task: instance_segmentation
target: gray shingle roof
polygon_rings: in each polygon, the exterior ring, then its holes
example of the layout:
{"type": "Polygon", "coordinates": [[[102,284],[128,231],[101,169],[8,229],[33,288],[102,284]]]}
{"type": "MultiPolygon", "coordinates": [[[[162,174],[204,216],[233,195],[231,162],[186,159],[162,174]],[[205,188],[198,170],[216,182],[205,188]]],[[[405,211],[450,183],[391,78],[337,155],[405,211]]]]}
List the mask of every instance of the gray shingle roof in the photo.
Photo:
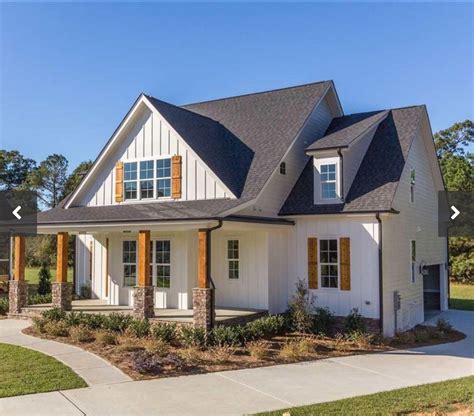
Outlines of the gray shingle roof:
{"type": "MultiPolygon", "coordinates": [[[[424,111],[424,106],[418,106],[391,110],[385,119],[380,123],[348,193],[345,203],[334,205],[314,205],[313,200],[314,191],[313,170],[311,159],[307,164],[301,175],[280,211],[280,215],[329,214],[334,213],[390,211],[399,180],[412,142],[424,111]]],[[[349,122],[357,123],[366,120],[362,118],[359,122],[357,115],[339,118],[339,122],[345,125],[349,122]]]]}
{"type": "Polygon", "coordinates": [[[306,151],[327,149],[343,147],[347,147],[354,141],[386,117],[389,111],[385,110],[386,111],[379,111],[354,114],[353,115],[340,117],[333,119],[324,136],[316,141],[306,148],[306,151]]]}

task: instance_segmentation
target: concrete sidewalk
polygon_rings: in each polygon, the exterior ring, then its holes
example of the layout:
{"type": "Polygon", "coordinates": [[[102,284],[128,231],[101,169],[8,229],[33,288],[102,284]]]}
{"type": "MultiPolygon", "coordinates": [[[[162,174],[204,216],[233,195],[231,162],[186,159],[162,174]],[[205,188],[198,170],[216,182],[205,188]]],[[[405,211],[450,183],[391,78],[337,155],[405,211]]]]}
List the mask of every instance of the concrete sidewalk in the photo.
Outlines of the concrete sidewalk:
{"type": "Polygon", "coordinates": [[[474,375],[474,312],[450,311],[440,315],[469,336],[461,342],[409,350],[327,359],[314,362],[275,366],[270,367],[155,380],[129,382],[97,386],[81,389],[10,398],[0,399],[0,414],[17,415],[166,415],[238,415],[334,400],[421,384],[474,375]]]}
{"type": "Polygon", "coordinates": [[[71,368],[91,386],[131,381],[131,378],[105,360],[80,348],[51,340],[45,340],[23,334],[21,330],[31,325],[28,320],[21,320],[9,319],[0,321],[0,343],[6,343],[25,347],[51,356],[62,362],[71,368]]]}

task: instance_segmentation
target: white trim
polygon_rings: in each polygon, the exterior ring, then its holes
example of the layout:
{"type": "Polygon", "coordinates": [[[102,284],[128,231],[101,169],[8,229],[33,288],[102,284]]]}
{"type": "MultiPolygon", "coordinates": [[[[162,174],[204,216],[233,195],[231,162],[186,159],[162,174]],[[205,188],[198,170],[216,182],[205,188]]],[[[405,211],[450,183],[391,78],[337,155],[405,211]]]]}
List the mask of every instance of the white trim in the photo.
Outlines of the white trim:
{"type": "Polygon", "coordinates": [[[313,171],[314,191],[313,200],[315,205],[322,205],[342,203],[343,201],[342,197],[341,182],[342,175],[341,174],[341,165],[339,156],[334,156],[330,157],[326,157],[322,158],[318,157],[313,157],[313,171]],[[324,165],[332,165],[332,164],[336,165],[336,198],[326,199],[322,199],[322,186],[320,178],[321,174],[321,167],[324,165]]]}
{"type": "Polygon", "coordinates": [[[241,243],[240,238],[236,237],[226,237],[225,239],[226,245],[225,243],[226,259],[226,277],[228,281],[233,282],[237,282],[241,281],[241,243]],[[228,254],[228,245],[229,241],[237,241],[238,243],[238,255],[237,259],[229,259],[228,254]],[[238,263],[238,278],[230,278],[229,275],[230,270],[229,267],[229,262],[232,261],[237,261],[238,263]]]}
{"type": "MultiPolygon", "coordinates": [[[[332,235],[324,235],[322,236],[318,236],[318,254],[317,252],[318,258],[318,272],[319,286],[320,290],[325,291],[340,291],[340,250],[339,237],[332,235]],[[333,287],[323,287],[322,282],[322,274],[321,269],[322,265],[321,258],[321,240],[336,240],[337,246],[337,287],[331,288],[333,287]]],[[[336,263],[323,263],[329,265],[333,265],[336,263]]]]}

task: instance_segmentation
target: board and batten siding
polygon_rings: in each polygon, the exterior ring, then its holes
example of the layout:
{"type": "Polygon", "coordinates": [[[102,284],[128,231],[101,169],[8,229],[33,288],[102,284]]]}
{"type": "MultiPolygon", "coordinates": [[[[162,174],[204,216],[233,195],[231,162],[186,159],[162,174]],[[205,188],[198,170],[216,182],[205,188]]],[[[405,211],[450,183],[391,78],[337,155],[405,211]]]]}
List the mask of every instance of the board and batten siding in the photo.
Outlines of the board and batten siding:
{"type": "MultiPolygon", "coordinates": [[[[347,316],[353,308],[357,308],[364,317],[379,319],[378,258],[378,223],[374,215],[360,216],[340,216],[320,218],[312,217],[296,219],[296,225],[291,231],[289,236],[288,273],[288,293],[290,299],[295,292],[296,285],[299,279],[307,283],[308,275],[308,251],[307,246],[309,237],[314,237],[318,239],[318,248],[322,239],[338,239],[342,237],[350,237],[351,281],[351,290],[321,288],[321,281],[318,282],[318,289],[311,289],[310,293],[315,296],[315,305],[319,307],[327,307],[337,316],[347,316]]],[[[318,269],[318,279],[322,278],[318,269]]]]}
{"type": "Polygon", "coordinates": [[[255,214],[257,211],[259,215],[272,216],[276,216],[296,182],[310,157],[305,154],[305,148],[317,139],[323,136],[333,117],[327,98],[324,98],[314,109],[308,118],[305,125],[292,146],[282,161],[286,164],[286,175],[281,175],[278,166],[255,203],[254,207],[242,212],[248,214],[255,214]]]}
{"type": "MultiPolygon", "coordinates": [[[[440,270],[442,283],[446,282],[446,274],[445,265],[447,261],[446,244],[446,238],[438,236],[438,213],[437,190],[433,179],[434,175],[429,162],[429,156],[422,133],[420,129],[414,139],[398,187],[392,206],[401,213],[392,216],[383,222],[384,284],[384,329],[387,336],[394,333],[394,314],[393,293],[396,289],[401,294],[401,310],[397,313],[398,329],[404,330],[424,321],[423,300],[423,278],[421,274],[417,273],[415,283],[411,283],[411,273],[410,240],[416,240],[417,271],[422,260],[428,265],[442,264],[440,270]],[[410,203],[410,169],[415,169],[416,180],[415,189],[415,203],[410,203]]],[[[447,299],[446,287],[441,286],[445,298],[441,303],[446,309],[447,299]]]]}
{"type": "MultiPolygon", "coordinates": [[[[119,160],[124,162],[154,159],[182,155],[182,195],[180,200],[197,200],[233,197],[226,189],[222,182],[213,172],[209,170],[189,146],[174,130],[165,119],[158,114],[147,109],[141,109],[142,113],[133,126],[126,132],[117,151],[105,161],[100,170],[95,176],[91,186],[80,199],[79,205],[95,206],[112,205],[117,204],[114,197],[115,181],[115,163],[119,160]]],[[[157,200],[145,200],[151,202],[157,200]]],[[[130,204],[136,201],[129,201],[130,204]]]]}

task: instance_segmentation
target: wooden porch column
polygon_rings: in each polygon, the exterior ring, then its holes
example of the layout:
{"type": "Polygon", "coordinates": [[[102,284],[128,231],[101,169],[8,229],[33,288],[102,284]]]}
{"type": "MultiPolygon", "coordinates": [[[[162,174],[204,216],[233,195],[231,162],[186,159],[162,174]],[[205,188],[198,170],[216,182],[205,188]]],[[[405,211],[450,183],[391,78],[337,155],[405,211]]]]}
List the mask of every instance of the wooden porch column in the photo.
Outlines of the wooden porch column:
{"type": "Polygon", "coordinates": [[[207,264],[208,260],[207,245],[207,230],[199,230],[198,233],[198,288],[208,288],[209,283],[207,277],[207,264]]]}
{"type": "Polygon", "coordinates": [[[154,290],[150,273],[150,230],[140,230],[138,236],[138,268],[137,285],[134,290],[134,314],[136,317],[141,319],[154,317],[154,290]]]}
{"type": "Polygon", "coordinates": [[[52,283],[52,302],[54,307],[67,311],[72,309],[72,285],[67,281],[68,263],[68,232],[59,232],[57,235],[57,248],[56,271],[56,282],[52,283]]]}
{"type": "Polygon", "coordinates": [[[9,310],[10,314],[20,314],[23,307],[27,306],[28,302],[28,284],[25,280],[25,236],[16,236],[14,242],[14,274],[13,279],[9,283],[9,310]]]}

